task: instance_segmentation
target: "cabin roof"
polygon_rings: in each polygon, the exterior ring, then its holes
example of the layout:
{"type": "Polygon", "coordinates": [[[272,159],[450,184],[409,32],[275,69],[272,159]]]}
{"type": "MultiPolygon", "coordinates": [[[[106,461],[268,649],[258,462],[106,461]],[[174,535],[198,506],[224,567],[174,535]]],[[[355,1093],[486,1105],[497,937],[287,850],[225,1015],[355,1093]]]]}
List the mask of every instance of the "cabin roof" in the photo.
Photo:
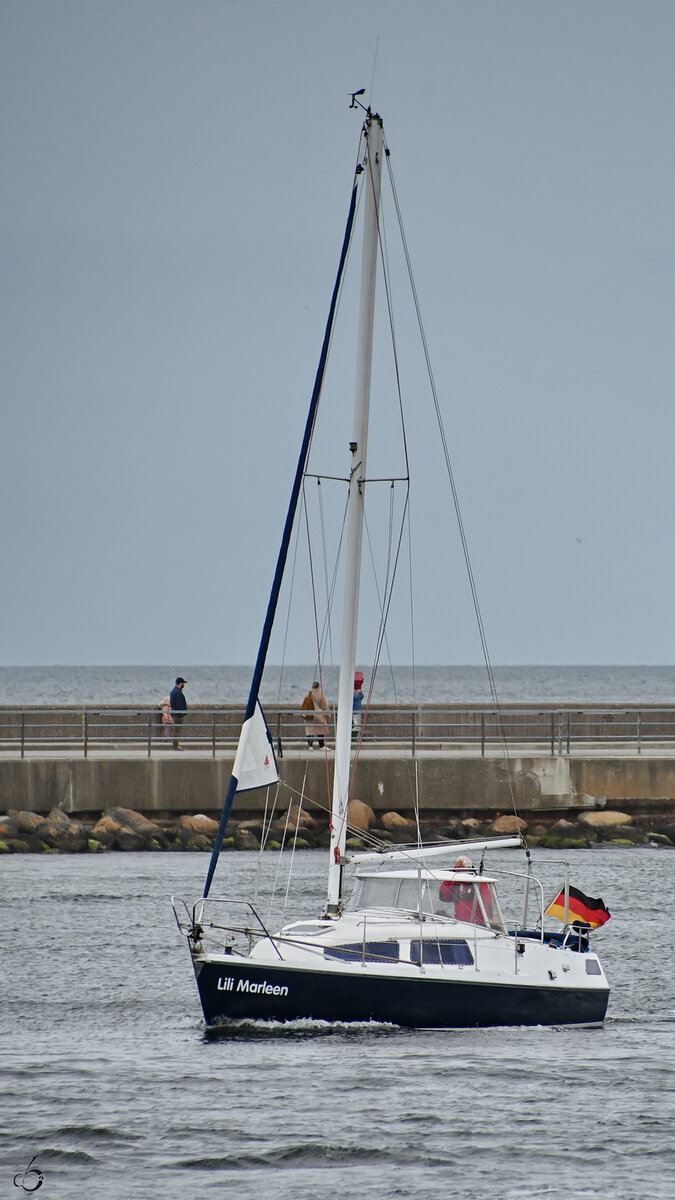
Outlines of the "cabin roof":
{"type": "Polygon", "coordinates": [[[419,872],[416,868],[394,869],[376,871],[363,869],[356,872],[356,879],[415,879],[419,878],[433,882],[446,881],[464,883],[479,882],[496,883],[495,877],[483,874],[479,874],[471,870],[455,870],[451,868],[447,869],[440,867],[433,869],[424,867],[419,872]]]}

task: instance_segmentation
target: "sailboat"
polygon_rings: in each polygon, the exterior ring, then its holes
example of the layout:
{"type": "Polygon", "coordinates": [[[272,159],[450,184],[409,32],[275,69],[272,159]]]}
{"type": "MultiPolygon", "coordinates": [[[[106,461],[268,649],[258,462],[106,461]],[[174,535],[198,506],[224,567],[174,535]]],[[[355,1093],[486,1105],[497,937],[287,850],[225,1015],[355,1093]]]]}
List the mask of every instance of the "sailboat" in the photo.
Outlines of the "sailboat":
{"type": "Polygon", "coordinates": [[[605,1017],[610,990],[597,954],[590,948],[591,921],[574,920],[568,877],[557,901],[561,927],[551,932],[544,920],[544,893],[521,835],[407,846],[382,845],[360,852],[346,849],[353,756],[352,703],[356,662],[374,317],[383,167],[388,155],[381,116],[362,106],[356,93],[351,102],[365,113],[339,265],[276,568],[239,743],[201,899],[194,906],[174,899],[176,921],[187,940],[206,1025],[256,1021],[385,1022],[400,1026],[426,1028],[515,1025],[599,1025],[605,1017]],[[364,210],[353,432],[349,447],[343,613],[325,903],[308,916],[271,931],[255,903],[238,896],[211,896],[212,882],[235,798],[248,790],[275,787],[280,777],[273,742],[258,696],[310,448],[339,292],[358,207],[364,210]],[[507,923],[501,909],[497,871],[486,869],[486,856],[506,849],[525,851],[524,870],[508,872],[521,880],[524,896],[521,921],[507,923]],[[538,919],[527,920],[536,907],[538,919]]]}

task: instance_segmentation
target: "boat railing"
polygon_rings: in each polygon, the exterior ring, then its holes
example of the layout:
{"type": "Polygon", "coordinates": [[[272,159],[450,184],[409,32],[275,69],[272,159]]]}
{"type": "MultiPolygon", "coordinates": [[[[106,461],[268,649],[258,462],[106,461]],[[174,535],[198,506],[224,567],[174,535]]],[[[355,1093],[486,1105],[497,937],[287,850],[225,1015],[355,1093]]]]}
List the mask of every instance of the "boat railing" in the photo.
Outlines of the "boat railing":
{"type": "MultiPolygon", "coordinates": [[[[606,707],[504,706],[500,708],[450,705],[371,706],[354,738],[353,747],[361,753],[403,753],[412,756],[437,752],[485,757],[503,752],[504,745],[515,752],[555,756],[580,754],[675,754],[675,706],[645,707],[606,707]]],[[[184,751],[214,757],[234,756],[244,712],[239,706],[193,706],[180,726],[163,724],[160,710],[134,707],[14,707],[0,706],[0,755],[15,757],[60,755],[107,756],[130,754],[151,757],[174,753],[176,740],[184,751]]],[[[309,734],[315,747],[324,730],[305,726],[306,715],[296,709],[273,704],[266,708],[268,727],[278,756],[310,753],[309,734]]],[[[331,753],[335,728],[333,714],[327,713],[326,746],[331,753]]]]}
{"type": "MultiPolygon", "coordinates": [[[[270,933],[261,917],[251,902],[234,897],[203,897],[193,905],[191,927],[187,935],[195,943],[200,942],[207,938],[216,938],[222,945],[223,952],[227,953],[236,950],[239,939],[244,939],[248,950],[258,941],[263,938],[268,939],[273,946],[279,958],[283,958],[274,936],[270,933]],[[240,921],[230,916],[231,912],[244,914],[240,921]]],[[[174,914],[177,908],[174,903],[174,914]]]]}

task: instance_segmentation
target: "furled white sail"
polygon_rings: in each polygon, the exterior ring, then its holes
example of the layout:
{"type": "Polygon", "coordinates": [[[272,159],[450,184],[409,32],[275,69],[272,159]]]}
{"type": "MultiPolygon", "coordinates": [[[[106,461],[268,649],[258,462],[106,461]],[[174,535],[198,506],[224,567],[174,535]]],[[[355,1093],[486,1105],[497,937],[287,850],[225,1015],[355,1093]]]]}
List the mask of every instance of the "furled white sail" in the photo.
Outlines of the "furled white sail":
{"type": "Polygon", "coordinates": [[[269,786],[277,782],[279,777],[270,734],[259,702],[257,702],[252,716],[243,723],[232,773],[237,782],[237,793],[248,790],[269,786]]]}

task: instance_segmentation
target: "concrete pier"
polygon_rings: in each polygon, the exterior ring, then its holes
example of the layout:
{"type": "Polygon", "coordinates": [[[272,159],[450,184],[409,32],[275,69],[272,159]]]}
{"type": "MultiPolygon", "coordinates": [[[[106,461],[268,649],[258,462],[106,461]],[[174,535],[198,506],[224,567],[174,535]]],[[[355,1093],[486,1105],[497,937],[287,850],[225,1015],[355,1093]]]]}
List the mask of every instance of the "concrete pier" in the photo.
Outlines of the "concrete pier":
{"type": "MultiPolygon", "coordinates": [[[[499,713],[482,705],[377,706],[369,713],[367,736],[359,753],[352,794],[368,803],[377,812],[412,813],[417,788],[422,816],[487,814],[512,811],[512,786],[520,813],[572,815],[579,810],[607,806],[631,812],[672,814],[675,810],[675,707],[520,705],[502,705],[499,713]]],[[[171,740],[164,737],[159,710],[132,707],[0,708],[0,812],[15,809],[46,813],[56,806],[79,816],[95,816],[115,805],[169,818],[187,813],[219,814],[231,771],[242,715],[241,707],[224,705],[211,708],[193,706],[181,731],[182,752],[173,751],[171,740]]],[[[299,793],[326,807],[334,754],[307,747],[302,713],[270,704],[265,711],[276,746],[281,747],[280,774],[287,787],[279,802],[286,805],[299,793]]],[[[237,814],[254,815],[265,807],[265,793],[253,791],[236,799],[237,814]]],[[[334,725],[329,721],[329,748],[334,725]]]]}
{"type": "MultiPolygon", "coordinates": [[[[116,805],[161,817],[200,812],[212,815],[219,813],[234,759],[227,753],[213,755],[208,750],[164,751],[149,757],[138,748],[114,752],[92,750],[86,759],[67,750],[20,758],[4,754],[0,759],[0,812],[12,809],[46,813],[56,806],[79,816],[94,816],[116,805]]],[[[538,752],[510,755],[510,770],[517,806],[522,815],[546,814],[569,815],[597,807],[619,807],[622,811],[671,814],[675,808],[675,751],[645,754],[611,754],[600,747],[572,755],[554,755],[538,752]]],[[[499,752],[479,756],[474,752],[427,749],[406,753],[393,749],[363,749],[355,769],[353,794],[366,801],[377,813],[395,810],[405,814],[413,809],[416,788],[422,814],[430,816],[511,812],[512,805],[507,765],[499,752]]],[[[281,777],[287,788],[281,802],[285,807],[299,793],[325,806],[333,755],[316,750],[287,750],[279,763],[281,777]]],[[[265,803],[265,792],[249,792],[236,799],[237,815],[261,813],[265,803]]]]}

